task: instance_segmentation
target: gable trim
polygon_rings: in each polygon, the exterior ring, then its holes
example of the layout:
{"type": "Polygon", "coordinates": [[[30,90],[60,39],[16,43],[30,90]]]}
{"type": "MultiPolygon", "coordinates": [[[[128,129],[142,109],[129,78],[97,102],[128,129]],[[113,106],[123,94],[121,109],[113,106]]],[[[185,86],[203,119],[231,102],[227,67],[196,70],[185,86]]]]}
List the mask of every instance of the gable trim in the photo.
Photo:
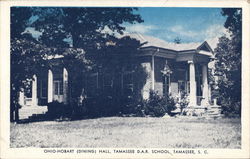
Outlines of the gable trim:
{"type": "Polygon", "coordinates": [[[209,44],[208,45],[207,41],[205,41],[196,49],[199,50],[204,46],[206,46],[207,47],[209,51],[213,53],[213,51],[209,44]]]}

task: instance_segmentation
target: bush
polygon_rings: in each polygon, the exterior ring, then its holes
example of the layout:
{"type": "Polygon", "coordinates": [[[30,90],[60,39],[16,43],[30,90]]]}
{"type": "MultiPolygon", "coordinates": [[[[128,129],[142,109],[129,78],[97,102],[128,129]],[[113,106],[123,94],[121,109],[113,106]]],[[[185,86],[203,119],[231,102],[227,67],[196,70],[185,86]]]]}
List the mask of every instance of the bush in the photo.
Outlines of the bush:
{"type": "Polygon", "coordinates": [[[48,103],[48,115],[53,118],[69,117],[72,115],[72,107],[71,109],[70,105],[67,105],[63,103],[61,103],[57,101],[53,101],[53,102],[48,103]]]}
{"type": "Polygon", "coordinates": [[[187,107],[189,103],[189,98],[187,94],[185,92],[181,97],[179,101],[178,99],[178,103],[180,107],[182,115],[185,115],[185,112],[183,111],[186,107],[187,109],[187,107]]]}
{"type": "Polygon", "coordinates": [[[90,98],[86,98],[83,103],[83,106],[80,106],[80,108],[85,108],[84,111],[80,111],[79,108],[73,108],[74,112],[78,112],[78,116],[83,116],[84,114],[88,116],[89,117],[96,117],[113,116],[117,115],[128,116],[138,116],[142,117],[145,116],[160,117],[165,115],[166,113],[171,114],[171,111],[176,109],[174,100],[170,95],[168,96],[160,96],[156,93],[152,91],[151,90],[149,100],[144,100],[140,98],[133,96],[123,96],[120,94],[115,94],[112,96],[102,93],[90,98]]]}
{"type": "Polygon", "coordinates": [[[228,117],[237,116],[241,116],[241,102],[236,102],[234,103],[229,100],[226,102],[225,101],[221,103],[222,107],[221,105],[222,110],[222,114],[223,114],[228,117]]]}
{"type": "Polygon", "coordinates": [[[166,113],[171,115],[171,111],[175,110],[176,109],[174,100],[170,95],[168,96],[159,96],[156,92],[152,91],[150,91],[150,95],[148,100],[143,100],[135,101],[135,100],[128,104],[124,106],[122,113],[127,114],[133,114],[136,116],[144,116],[161,117],[165,115],[166,113]]]}
{"type": "Polygon", "coordinates": [[[90,98],[87,98],[85,102],[86,107],[88,116],[93,117],[94,117],[113,116],[119,114],[117,113],[122,112],[123,106],[124,105],[126,105],[126,102],[128,102],[124,97],[120,96],[112,96],[103,94],[99,94],[94,97],[90,98]]]}
{"type": "Polygon", "coordinates": [[[167,112],[167,114],[172,115],[171,111],[175,110],[176,108],[174,99],[172,98],[170,94],[165,96],[159,96],[156,92],[150,91],[150,95],[149,98],[146,102],[146,106],[147,108],[145,113],[152,116],[159,117],[164,116],[167,112]]]}

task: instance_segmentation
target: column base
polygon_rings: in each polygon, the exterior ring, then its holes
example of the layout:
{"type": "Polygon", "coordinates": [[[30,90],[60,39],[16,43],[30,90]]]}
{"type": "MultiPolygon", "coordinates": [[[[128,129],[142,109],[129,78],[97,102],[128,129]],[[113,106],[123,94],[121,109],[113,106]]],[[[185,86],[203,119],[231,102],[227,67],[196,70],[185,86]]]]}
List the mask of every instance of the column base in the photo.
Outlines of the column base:
{"type": "Polygon", "coordinates": [[[38,104],[38,100],[37,99],[33,99],[32,102],[32,106],[37,106],[38,104]]]}
{"type": "Polygon", "coordinates": [[[208,107],[210,105],[208,101],[206,100],[202,100],[201,102],[201,106],[208,107]]]}

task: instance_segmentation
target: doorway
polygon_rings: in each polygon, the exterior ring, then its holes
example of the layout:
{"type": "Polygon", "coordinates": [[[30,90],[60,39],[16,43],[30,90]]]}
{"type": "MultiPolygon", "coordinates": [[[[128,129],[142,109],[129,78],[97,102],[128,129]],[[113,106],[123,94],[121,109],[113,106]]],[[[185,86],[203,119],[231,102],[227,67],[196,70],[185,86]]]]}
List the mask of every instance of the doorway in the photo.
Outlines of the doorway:
{"type": "Polygon", "coordinates": [[[63,102],[63,84],[61,80],[55,80],[53,83],[54,88],[53,93],[54,91],[53,99],[54,101],[63,102]]]}

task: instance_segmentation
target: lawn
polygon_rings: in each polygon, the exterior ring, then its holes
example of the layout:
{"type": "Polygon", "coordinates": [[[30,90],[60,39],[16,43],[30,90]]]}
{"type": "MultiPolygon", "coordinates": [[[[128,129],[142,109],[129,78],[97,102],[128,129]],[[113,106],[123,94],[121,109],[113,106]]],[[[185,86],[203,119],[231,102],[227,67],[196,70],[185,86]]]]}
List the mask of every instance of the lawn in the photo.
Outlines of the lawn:
{"type": "Polygon", "coordinates": [[[10,139],[11,147],[73,147],[86,147],[90,148],[95,147],[112,147],[157,148],[205,148],[241,148],[241,126],[240,119],[206,119],[182,117],[176,118],[172,117],[166,118],[153,118],[119,117],[109,117],[107,118],[103,118],[83,120],[56,122],[58,121],[47,121],[22,124],[11,124],[10,139]]]}

